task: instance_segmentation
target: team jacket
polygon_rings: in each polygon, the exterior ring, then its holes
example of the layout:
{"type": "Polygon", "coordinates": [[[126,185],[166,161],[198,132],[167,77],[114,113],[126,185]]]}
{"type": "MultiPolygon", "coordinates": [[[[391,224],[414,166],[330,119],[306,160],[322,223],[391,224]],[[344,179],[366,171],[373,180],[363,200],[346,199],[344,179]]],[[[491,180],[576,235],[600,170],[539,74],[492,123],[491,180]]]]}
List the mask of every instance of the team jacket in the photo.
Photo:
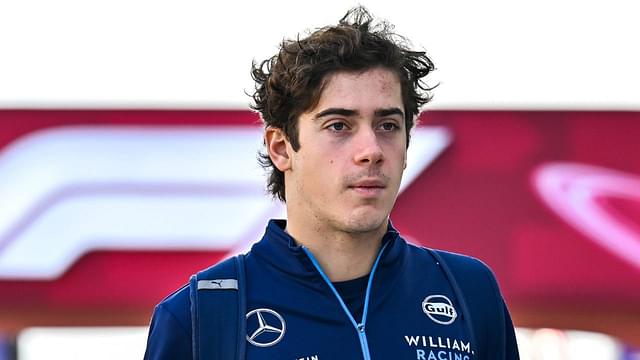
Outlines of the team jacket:
{"type": "MultiPolygon", "coordinates": [[[[495,290],[495,296],[482,297],[496,300],[482,305],[488,312],[497,309],[504,312],[504,324],[482,324],[488,338],[499,338],[500,349],[489,343],[477,344],[473,342],[469,324],[462,311],[464,304],[456,295],[455,287],[438,262],[427,250],[407,243],[391,225],[383,239],[382,246],[369,277],[362,311],[353,316],[310,252],[284,232],[285,221],[271,220],[263,237],[245,256],[247,309],[246,359],[311,360],[364,359],[471,360],[519,359],[513,327],[509,314],[496,285],[485,287],[495,290]]],[[[190,303],[188,288],[183,287],[165,299],[156,307],[151,324],[145,356],[146,360],[191,359],[192,351],[190,303]]],[[[484,264],[473,258],[456,255],[466,265],[486,274],[486,281],[496,283],[492,273],[484,264]]]]}

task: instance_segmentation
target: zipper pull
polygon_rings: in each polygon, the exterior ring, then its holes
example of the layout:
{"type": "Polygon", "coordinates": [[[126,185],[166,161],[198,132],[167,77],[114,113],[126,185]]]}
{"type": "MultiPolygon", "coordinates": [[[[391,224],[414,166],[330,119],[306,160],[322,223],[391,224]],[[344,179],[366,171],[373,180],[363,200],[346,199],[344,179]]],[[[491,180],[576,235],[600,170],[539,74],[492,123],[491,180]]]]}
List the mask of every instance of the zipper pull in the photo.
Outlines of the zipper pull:
{"type": "Polygon", "coordinates": [[[364,324],[361,323],[357,325],[357,328],[358,332],[363,333],[364,333],[365,328],[364,324]]]}

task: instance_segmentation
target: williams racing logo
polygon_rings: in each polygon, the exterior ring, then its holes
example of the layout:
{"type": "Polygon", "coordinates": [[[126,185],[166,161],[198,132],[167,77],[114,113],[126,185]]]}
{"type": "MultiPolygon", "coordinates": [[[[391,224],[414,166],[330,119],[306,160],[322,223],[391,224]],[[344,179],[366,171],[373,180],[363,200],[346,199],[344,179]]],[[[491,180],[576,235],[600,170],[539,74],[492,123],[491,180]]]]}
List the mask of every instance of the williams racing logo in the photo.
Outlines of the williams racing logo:
{"type": "Polygon", "coordinates": [[[450,299],[443,295],[430,295],[423,300],[422,304],[422,308],[424,312],[430,319],[439,324],[446,325],[452,324],[457,317],[457,313],[450,299]]]}

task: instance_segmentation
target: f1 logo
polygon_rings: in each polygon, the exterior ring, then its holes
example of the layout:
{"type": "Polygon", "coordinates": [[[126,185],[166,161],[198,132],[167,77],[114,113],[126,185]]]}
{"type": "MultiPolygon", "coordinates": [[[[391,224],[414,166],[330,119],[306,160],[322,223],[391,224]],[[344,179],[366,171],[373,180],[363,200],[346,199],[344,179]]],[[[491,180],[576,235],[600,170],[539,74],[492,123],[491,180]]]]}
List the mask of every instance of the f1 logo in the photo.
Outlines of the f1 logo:
{"type": "MultiPolygon", "coordinates": [[[[84,254],[93,250],[169,250],[178,249],[241,251],[260,236],[268,218],[285,216],[283,206],[265,198],[263,172],[255,159],[262,143],[260,127],[213,126],[209,127],[109,127],[72,126],[54,128],[29,134],[9,145],[0,156],[0,279],[52,279],[61,275],[84,254]]],[[[444,128],[418,128],[413,135],[401,191],[449,145],[450,135],[444,128]]]]}

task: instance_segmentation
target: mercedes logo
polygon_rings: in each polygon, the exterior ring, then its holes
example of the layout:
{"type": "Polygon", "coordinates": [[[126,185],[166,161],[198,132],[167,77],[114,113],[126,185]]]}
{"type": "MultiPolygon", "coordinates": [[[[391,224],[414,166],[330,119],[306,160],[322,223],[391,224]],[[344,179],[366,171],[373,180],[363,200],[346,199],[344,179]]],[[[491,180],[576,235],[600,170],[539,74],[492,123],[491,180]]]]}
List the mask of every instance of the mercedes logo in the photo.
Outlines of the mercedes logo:
{"type": "Polygon", "coordinates": [[[275,345],[281,340],[284,335],[286,327],[283,317],[274,310],[263,308],[252,310],[246,314],[248,332],[246,336],[248,342],[259,347],[267,347],[275,345]],[[255,327],[255,329],[251,332],[249,331],[255,327]]]}

